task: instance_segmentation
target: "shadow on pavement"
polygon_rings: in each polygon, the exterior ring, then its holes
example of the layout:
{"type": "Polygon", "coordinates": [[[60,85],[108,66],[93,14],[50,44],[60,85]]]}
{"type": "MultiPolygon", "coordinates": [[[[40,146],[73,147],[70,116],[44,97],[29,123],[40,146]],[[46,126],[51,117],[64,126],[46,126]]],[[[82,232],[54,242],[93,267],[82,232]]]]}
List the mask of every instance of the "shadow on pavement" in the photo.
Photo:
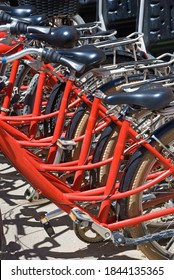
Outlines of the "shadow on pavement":
{"type": "Polygon", "coordinates": [[[55,231],[55,235],[50,238],[44,230],[40,221],[40,214],[56,209],[55,206],[46,199],[42,199],[39,203],[31,203],[25,199],[24,194],[25,190],[29,186],[16,170],[13,169],[4,157],[0,156],[0,174],[1,178],[0,185],[0,197],[4,231],[6,241],[6,245],[1,259],[8,260],[25,260],[38,259],[42,260],[53,259],[85,259],[108,260],[120,260],[124,259],[131,260],[145,259],[145,257],[133,247],[118,248],[111,242],[105,242],[88,244],[78,239],[73,230],[73,224],[69,217],[65,214],[56,219],[52,220],[51,223],[55,231]]]}

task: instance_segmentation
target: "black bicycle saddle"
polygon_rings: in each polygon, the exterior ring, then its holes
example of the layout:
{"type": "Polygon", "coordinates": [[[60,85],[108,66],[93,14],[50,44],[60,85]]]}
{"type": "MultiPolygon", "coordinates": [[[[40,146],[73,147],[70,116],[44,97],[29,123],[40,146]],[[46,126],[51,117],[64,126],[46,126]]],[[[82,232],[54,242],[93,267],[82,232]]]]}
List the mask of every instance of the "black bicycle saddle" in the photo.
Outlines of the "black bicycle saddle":
{"type": "Polygon", "coordinates": [[[90,45],[86,45],[79,47],[75,47],[71,49],[55,49],[45,48],[42,54],[43,60],[44,58],[45,63],[61,63],[60,59],[67,64],[65,65],[69,67],[72,69],[71,64],[72,64],[76,65],[72,68],[80,73],[84,72],[87,68],[91,67],[95,64],[100,64],[106,57],[102,50],[99,49],[94,46],[90,45]]]}
{"type": "Polygon", "coordinates": [[[28,17],[21,17],[17,18],[17,21],[22,22],[28,23],[28,24],[37,26],[42,25],[48,25],[49,21],[47,16],[44,14],[40,15],[32,15],[28,17]]]}
{"type": "Polygon", "coordinates": [[[159,84],[155,83],[147,83],[139,88],[139,89],[132,92],[127,92],[111,94],[105,97],[103,101],[105,104],[112,105],[116,105],[125,104],[133,106],[134,105],[138,106],[154,111],[161,109],[169,105],[170,102],[174,100],[174,93],[172,89],[171,88],[167,88],[159,84]]]}
{"type": "Polygon", "coordinates": [[[40,34],[41,35],[31,34],[33,33],[27,34],[27,38],[36,40],[40,41],[44,41],[48,43],[50,45],[54,47],[63,48],[72,48],[77,42],[79,38],[79,34],[75,27],[74,26],[70,26],[62,25],[62,26],[51,28],[51,32],[47,36],[40,34]]]}
{"type": "Polygon", "coordinates": [[[27,17],[36,13],[36,11],[35,7],[34,7],[30,5],[21,6],[13,7],[15,6],[2,5],[1,3],[0,8],[0,10],[4,10],[2,11],[6,12],[12,16],[17,17],[27,17]]]}
{"type": "Polygon", "coordinates": [[[106,56],[102,50],[100,49],[99,49],[93,45],[82,45],[84,46],[76,47],[71,49],[63,50],[59,50],[59,54],[60,54],[66,57],[74,60],[78,62],[81,62],[87,66],[85,67],[92,67],[97,64],[100,64],[105,61],[106,57],[106,56]]]}

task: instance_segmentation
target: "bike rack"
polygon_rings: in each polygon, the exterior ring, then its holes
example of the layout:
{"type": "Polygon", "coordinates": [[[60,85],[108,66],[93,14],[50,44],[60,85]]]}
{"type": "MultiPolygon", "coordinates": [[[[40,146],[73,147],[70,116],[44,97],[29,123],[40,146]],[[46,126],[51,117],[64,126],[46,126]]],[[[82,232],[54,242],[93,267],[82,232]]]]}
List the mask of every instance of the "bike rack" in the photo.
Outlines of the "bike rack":
{"type": "Polygon", "coordinates": [[[97,77],[101,77],[103,78],[108,76],[109,75],[114,75],[119,76],[123,74],[133,73],[137,73],[145,71],[151,69],[155,71],[160,71],[164,74],[165,73],[166,75],[170,73],[170,68],[174,63],[174,55],[169,53],[166,53],[154,59],[151,59],[131,62],[125,63],[121,63],[117,65],[105,66],[100,68],[96,68],[92,69],[92,73],[97,77]],[[168,57],[168,61],[166,60],[168,57]],[[161,59],[166,58],[163,60],[161,59]]]}

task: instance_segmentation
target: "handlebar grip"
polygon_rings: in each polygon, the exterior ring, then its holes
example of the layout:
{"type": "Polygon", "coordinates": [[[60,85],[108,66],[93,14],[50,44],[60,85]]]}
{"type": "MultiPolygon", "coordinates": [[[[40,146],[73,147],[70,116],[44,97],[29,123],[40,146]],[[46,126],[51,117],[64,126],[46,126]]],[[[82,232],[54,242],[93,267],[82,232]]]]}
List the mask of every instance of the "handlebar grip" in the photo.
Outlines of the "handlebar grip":
{"type": "Polygon", "coordinates": [[[20,22],[16,22],[15,24],[11,25],[10,29],[10,33],[13,35],[24,34],[28,33],[41,34],[47,35],[50,34],[51,30],[51,27],[34,26],[30,26],[26,23],[20,22]]]}
{"type": "Polygon", "coordinates": [[[85,64],[76,61],[70,58],[65,55],[60,54],[58,50],[47,49],[45,48],[42,53],[42,58],[45,62],[46,63],[59,63],[63,65],[80,73],[80,72],[82,73],[85,69],[85,64]]]}
{"type": "Polygon", "coordinates": [[[45,48],[43,51],[42,56],[43,60],[47,63],[59,63],[60,61],[61,55],[55,50],[45,48]]]}
{"type": "Polygon", "coordinates": [[[10,15],[2,10],[0,10],[0,22],[7,23],[11,23],[12,19],[10,15]]]}
{"type": "Polygon", "coordinates": [[[10,27],[10,32],[12,35],[25,34],[27,33],[27,30],[28,24],[20,22],[16,22],[16,24],[10,27]]]}

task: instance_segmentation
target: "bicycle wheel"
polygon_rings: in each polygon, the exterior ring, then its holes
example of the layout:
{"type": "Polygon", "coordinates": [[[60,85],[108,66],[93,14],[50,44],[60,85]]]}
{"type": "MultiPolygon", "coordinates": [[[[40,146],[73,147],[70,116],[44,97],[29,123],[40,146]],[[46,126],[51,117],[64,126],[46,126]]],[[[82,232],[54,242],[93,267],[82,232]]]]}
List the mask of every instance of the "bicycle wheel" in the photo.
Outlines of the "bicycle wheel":
{"type": "MultiPolygon", "coordinates": [[[[115,125],[115,124],[111,122],[102,133],[99,139],[94,152],[93,157],[92,163],[103,161],[109,158],[113,155],[113,150],[117,141],[117,139],[119,131],[119,127],[115,125]]],[[[92,188],[105,186],[110,166],[110,164],[107,164],[95,169],[91,170],[90,174],[91,180],[91,184],[92,188]]]]}
{"type": "MultiPolygon", "coordinates": [[[[120,129],[115,124],[111,122],[106,128],[95,136],[95,146],[93,143],[93,158],[92,162],[94,163],[105,160],[112,156],[114,147],[117,140],[117,136],[120,129]]],[[[66,139],[74,139],[79,137],[85,133],[86,127],[88,120],[90,112],[90,108],[88,108],[86,104],[82,104],[77,110],[72,120],[66,135],[66,139]]],[[[110,164],[106,165],[91,171],[91,185],[94,187],[100,186],[104,186],[105,184],[110,164]]],[[[103,90],[105,94],[109,94],[118,92],[122,92],[121,86],[127,83],[124,77],[115,79],[117,80],[112,81],[103,86],[103,90]]],[[[139,131],[141,126],[144,130],[144,125],[147,126],[147,124],[150,126],[149,116],[152,112],[143,110],[140,115],[140,112],[136,113],[135,118],[139,117],[136,121],[139,131]],[[141,121],[143,118],[143,128],[141,122],[141,121]]],[[[81,149],[82,141],[77,142],[77,146],[66,156],[67,160],[74,160],[78,159],[81,149]]],[[[134,82],[142,80],[142,75],[136,75],[130,77],[129,82],[134,82]]],[[[117,109],[120,110],[120,108],[118,105],[117,109]]]]}
{"type": "MultiPolygon", "coordinates": [[[[87,122],[89,117],[90,111],[86,104],[84,102],[77,110],[74,115],[72,119],[66,135],[66,139],[73,139],[77,138],[85,133],[87,122]]],[[[68,161],[77,160],[79,156],[82,144],[82,141],[79,141],[74,149],[71,151],[66,152],[66,156],[65,157],[66,161],[68,161]]]]}
{"type": "MultiPolygon", "coordinates": [[[[171,176],[143,192],[131,196],[123,202],[121,203],[120,218],[124,219],[126,217],[135,217],[154,212],[174,206],[174,178],[171,176]]],[[[121,185],[121,191],[125,191],[129,189],[135,189],[139,186],[149,181],[151,176],[155,176],[155,172],[161,172],[166,168],[159,162],[155,156],[144,148],[142,148],[135,153],[126,171],[126,175],[121,185]]],[[[158,233],[170,229],[174,229],[174,214],[170,215],[147,221],[129,228],[129,232],[133,238],[138,238],[138,237],[154,233],[158,233]]],[[[148,259],[174,259],[174,237],[172,238],[164,238],[157,241],[150,242],[139,246],[140,250],[146,255],[148,259]]],[[[161,136],[157,138],[164,144],[163,148],[157,141],[153,144],[155,148],[161,152],[166,158],[170,158],[169,150],[172,154],[174,150],[174,127],[172,125],[163,131],[161,136]]],[[[170,124],[174,123],[171,120],[170,124]]]]}
{"type": "MultiPolygon", "coordinates": [[[[50,93],[47,104],[46,105],[45,111],[45,115],[59,110],[64,91],[65,85],[64,83],[56,83],[51,92],[50,93]]],[[[45,118],[44,125],[44,134],[45,136],[52,135],[54,131],[55,126],[56,124],[57,116],[46,119],[45,118]]]]}
{"type": "Polygon", "coordinates": [[[33,106],[34,102],[36,88],[37,82],[34,82],[33,80],[33,84],[29,92],[27,92],[27,88],[29,90],[29,85],[32,80],[34,76],[37,72],[29,66],[26,64],[22,62],[19,67],[19,69],[16,80],[15,85],[15,93],[12,98],[11,103],[12,103],[14,107],[16,107],[15,104],[17,104],[17,103],[22,105],[20,109],[16,108],[15,112],[17,115],[26,114],[30,114],[32,111],[33,106]],[[28,94],[28,98],[27,96],[28,94]]]}
{"type": "Polygon", "coordinates": [[[49,18],[50,24],[52,27],[56,27],[62,25],[66,25],[70,26],[72,25],[77,26],[75,25],[85,24],[85,22],[82,17],[78,14],[72,16],[71,17],[69,16],[54,16],[49,18]]]}
{"type": "Polygon", "coordinates": [[[73,16],[72,15],[72,19],[73,25],[76,25],[85,24],[85,22],[82,17],[78,14],[77,14],[73,16]]]}
{"type": "MultiPolygon", "coordinates": [[[[111,81],[107,82],[105,85],[104,81],[100,81],[96,78],[92,76],[91,72],[88,72],[81,78],[85,86],[91,89],[91,91],[94,91],[94,89],[100,87],[100,90],[104,92],[106,94],[116,93],[116,92],[121,90],[121,85],[122,87],[125,83],[126,85],[126,80],[124,77],[120,77],[111,81]]],[[[82,131],[84,132],[86,127],[90,111],[90,107],[89,109],[87,105],[88,104],[82,103],[75,113],[68,130],[67,133],[67,139],[73,139],[73,138],[81,136],[82,131]]],[[[140,80],[142,79],[142,75],[137,75],[134,77],[131,76],[129,82],[133,81],[140,80]]],[[[88,97],[92,100],[92,97],[88,97]]]]}
{"type": "MultiPolygon", "coordinates": [[[[12,98],[12,103],[16,102],[20,103],[22,109],[17,112],[19,114],[31,114],[32,112],[35,100],[37,87],[39,78],[39,73],[28,65],[23,62],[22,62],[19,68],[19,69],[16,80],[15,86],[17,94],[17,95],[18,96],[14,95],[14,102],[12,98]]],[[[48,98],[55,84],[55,82],[53,78],[46,74],[45,78],[43,90],[43,94],[42,101],[47,101],[48,98]]]]}

